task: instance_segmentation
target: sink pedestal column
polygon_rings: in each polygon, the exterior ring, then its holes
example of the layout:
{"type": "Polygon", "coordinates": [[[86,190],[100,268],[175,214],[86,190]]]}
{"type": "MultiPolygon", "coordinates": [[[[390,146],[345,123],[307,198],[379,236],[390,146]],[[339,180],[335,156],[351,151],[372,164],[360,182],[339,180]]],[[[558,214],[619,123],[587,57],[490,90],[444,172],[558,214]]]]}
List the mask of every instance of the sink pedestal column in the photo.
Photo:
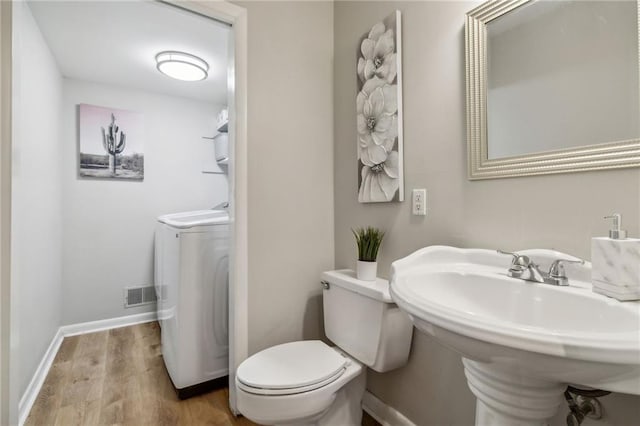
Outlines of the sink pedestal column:
{"type": "Polygon", "coordinates": [[[509,366],[504,366],[494,363],[484,363],[462,358],[468,383],[470,389],[477,398],[475,425],[480,426],[523,426],[546,425],[549,419],[553,417],[564,400],[563,395],[567,385],[522,375],[522,370],[509,366]]]}

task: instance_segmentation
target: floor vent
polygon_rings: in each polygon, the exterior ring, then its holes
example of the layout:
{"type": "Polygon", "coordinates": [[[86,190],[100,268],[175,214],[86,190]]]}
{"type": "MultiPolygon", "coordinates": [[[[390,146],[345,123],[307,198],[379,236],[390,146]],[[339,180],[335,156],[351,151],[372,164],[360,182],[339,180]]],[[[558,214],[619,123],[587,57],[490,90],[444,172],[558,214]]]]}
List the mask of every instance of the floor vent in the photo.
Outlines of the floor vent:
{"type": "Polygon", "coordinates": [[[149,286],[145,287],[128,287],[124,289],[124,306],[125,308],[144,305],[157,302],[157,299],[155,289],[153,286],[149,286]]]}

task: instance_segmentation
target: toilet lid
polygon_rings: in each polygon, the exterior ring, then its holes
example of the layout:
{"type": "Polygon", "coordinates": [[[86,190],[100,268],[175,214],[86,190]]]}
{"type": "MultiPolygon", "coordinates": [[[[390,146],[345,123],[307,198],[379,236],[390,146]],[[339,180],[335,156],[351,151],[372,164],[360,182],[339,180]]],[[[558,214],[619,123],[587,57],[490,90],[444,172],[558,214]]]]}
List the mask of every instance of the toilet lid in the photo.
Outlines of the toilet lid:
{"type": "Polygon", "coordinates": [[[316,340],[292,342],[271,347],[253,355],[240,364],[237,371],[237,378],[240,383],[251,388],[278,390],[292,390],[298,388],[304,388],[309,389],[318,387],[313,385],[330,383],[341,375],[348,363],[348,359],[324,343],[316,340]]]}

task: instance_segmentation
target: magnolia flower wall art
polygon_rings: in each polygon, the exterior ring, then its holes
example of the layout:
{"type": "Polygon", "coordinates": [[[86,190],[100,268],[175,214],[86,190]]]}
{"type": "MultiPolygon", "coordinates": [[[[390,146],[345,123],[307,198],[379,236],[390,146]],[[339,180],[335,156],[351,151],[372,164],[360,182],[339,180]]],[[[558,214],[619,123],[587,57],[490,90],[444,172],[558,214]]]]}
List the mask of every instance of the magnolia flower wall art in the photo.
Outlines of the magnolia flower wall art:
{"type": "Polygon", "coordinates": [[[401,49],[401,13],[397,11],[375,25],[360,39],[357,65],[358,93],[356,98],[357,112],[357,133],[359,184],[358,200],[362,203],[400,201],[404,201],[403,166],[401,49]]]}

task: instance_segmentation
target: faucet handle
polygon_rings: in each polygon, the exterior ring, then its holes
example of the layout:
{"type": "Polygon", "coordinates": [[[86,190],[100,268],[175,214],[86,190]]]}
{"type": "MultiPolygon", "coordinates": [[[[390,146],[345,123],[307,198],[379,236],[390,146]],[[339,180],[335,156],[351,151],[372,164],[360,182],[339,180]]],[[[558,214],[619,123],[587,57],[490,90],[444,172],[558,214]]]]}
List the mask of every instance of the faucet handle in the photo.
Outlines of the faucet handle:
{"type": "Polygon", "coordinates": [[[528,256],[519,254],[514,252],[509,252],[503,251],[498,249],[497,252],[501,254],[510,255],[513,257],[512,262],[510,269],[522,270],[527,268],[532,265],[532,261],[528,256]]]}
{"type": "Polygon", "coordinates": [[[558,259],[553,261],[549,269],[548,273],[550,277],[555,278],[566,278],[565,272],[563,264],[570,263],[584,265],[585,261],[581,259],[576,260],[572,259],[558,259]]]}

